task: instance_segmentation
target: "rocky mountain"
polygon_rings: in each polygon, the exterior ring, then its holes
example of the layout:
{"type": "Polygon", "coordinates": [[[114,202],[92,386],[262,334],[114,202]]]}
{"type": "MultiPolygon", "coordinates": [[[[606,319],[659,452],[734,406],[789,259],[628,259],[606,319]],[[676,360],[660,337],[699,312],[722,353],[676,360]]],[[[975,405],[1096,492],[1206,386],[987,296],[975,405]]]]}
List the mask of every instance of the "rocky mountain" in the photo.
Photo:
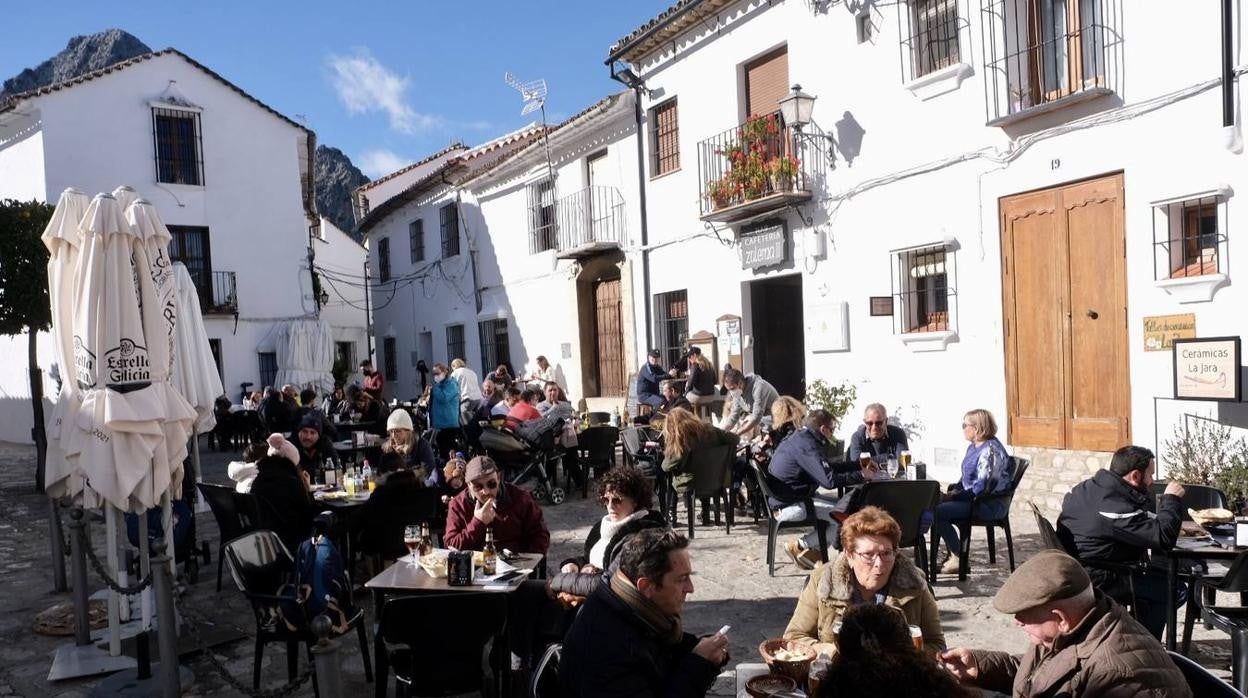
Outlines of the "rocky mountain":
{"type": "Polygon", "coordinates": [[[320,144],[314,154],[314,172],[317,185],[316,198],[317,208],[321,215],[328,219],[341,229],[350,233],[355,226],[355,222],[350,193],[356,188],[370,181],[352,162],[348,156],[338,149],[320,144]]]}
{"type": "Polygon", "coordinates": [[[151,51],[149,47],[136,37],[121,29],[110,29],[88,36],[77,36],[70,39],[66,48],[54,56],[35,67],[26,69],[3,83],[3,89],[0,93],[0,101],[6,95],[35,89],[57,82],[68,80],[78,76],[151,51]]]}

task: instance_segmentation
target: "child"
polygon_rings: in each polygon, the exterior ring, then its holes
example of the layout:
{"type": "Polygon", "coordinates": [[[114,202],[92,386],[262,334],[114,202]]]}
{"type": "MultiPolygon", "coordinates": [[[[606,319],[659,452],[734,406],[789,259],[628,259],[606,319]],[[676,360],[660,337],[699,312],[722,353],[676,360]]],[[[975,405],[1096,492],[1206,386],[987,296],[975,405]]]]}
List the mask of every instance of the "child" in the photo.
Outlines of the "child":
{"type": "Polygon", "coordinates": [[[257,472],[256,462],[267,453],[268,445],[261,443],[251,443],[243,449],[243,460],[230,462],[227,467],[227,474],[236,484],[235,490],[240,493],[249,493],[252,482],[256,476],[257,472]]]}

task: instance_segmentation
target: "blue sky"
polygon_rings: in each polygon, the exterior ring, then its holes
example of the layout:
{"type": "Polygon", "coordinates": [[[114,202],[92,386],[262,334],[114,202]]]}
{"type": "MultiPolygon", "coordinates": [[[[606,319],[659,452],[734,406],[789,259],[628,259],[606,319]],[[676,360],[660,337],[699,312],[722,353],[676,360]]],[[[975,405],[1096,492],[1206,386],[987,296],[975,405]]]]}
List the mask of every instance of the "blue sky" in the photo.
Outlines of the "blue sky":
{"type": "Polygon", "coordinates": [[[51,9],[46,3],[7,3],[0,27],[0,80],[47,59],[64,48],[70,37],[114,27],[125,29],[155,49],[176,47],[288,116],[301,116],[317,132],[319,142],[342,149],[372,178],[459,140],[473,145],[537,119],[537,114],[521,117],[521,96],[502,81],[507,70],[522,80],[544,79],[548,82],[547,119],[555,123],[619,88],[603,64],[609,44],[667,8],[673,0],[635,0],[626,2],[530,0],[471,2],[396,1],[390,2],[272,2],[265,0],[186,3],[158,2],[105,3],[64,0],[51,9]]]}

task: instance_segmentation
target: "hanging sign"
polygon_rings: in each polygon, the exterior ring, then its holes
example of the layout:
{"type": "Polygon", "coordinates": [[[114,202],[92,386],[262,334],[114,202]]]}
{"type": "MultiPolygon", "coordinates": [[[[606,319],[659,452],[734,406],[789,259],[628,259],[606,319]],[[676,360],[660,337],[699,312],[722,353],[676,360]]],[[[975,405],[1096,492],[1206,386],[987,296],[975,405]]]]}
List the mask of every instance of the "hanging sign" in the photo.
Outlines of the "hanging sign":
{"type": "Polygon", "coordinates": [[[1147,316],[1143,318],[1144,346],[1144,351],[1166,351],[1171,349],[1173,340],[1180,338],[1194,338],[1196,334],[1196,322],[1194,313],[1156,316],[1147,316]]]}
{"type": "Polygon", "coordinates": [[[1240,370],[1241,362],[1241,342],[1239,337],[1217,337],[1213,338],[1173,339],[1174,377],[1174,395],[1176,399],[1231,401],[1240,402],[1241,394],[1240,370]]]}
{"type": "Polygon", "coordinates": [[[787,261],[788,237],[787,227],[782,220],[756,227],[742,232],[739,239],[743,269],[754,269],[782,264],[787,261]]]}

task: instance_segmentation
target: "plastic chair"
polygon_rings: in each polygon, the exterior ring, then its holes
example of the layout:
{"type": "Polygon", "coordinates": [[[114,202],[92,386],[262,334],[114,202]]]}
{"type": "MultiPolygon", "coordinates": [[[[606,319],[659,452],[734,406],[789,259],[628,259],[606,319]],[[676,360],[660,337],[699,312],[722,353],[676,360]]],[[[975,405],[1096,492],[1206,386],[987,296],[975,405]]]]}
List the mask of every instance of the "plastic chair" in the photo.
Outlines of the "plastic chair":
{"type": "Polygon", "coordinates": [[[588,422],[591,427],[609,424],[611,418],[611,414],[607,412],[597,411],[595,412],[588,412],[586,415],[588,422]]]}
{"type": "Polygon", "coordinates": [[[394,670],[396,696],[442,696],[484,691],[487,677],[482,671],[483,655],[489,642],[503,632],[506,619],[506,599],[502,594],[445,594],[410,596],[391,599],[381,608],[378,629],[378,678],[377,695],[384,696],[388,671],[394,670]]]}
{"type": "MultiPolygon", "coordinates": [[[[779,530],[798,527],[813,527],[816,531],[820,546],[820,554],[823,562],[827,563],[827,530],[829,523],[825,520],[818,517],[811,496],[801,501],[806,511],[806,518],[795,521],[778,521],[778,511],[768,506],[768,527],[767,560],[769,576],[774,576],[775,551],[779,530]]],[[[765,501],[776,499],[767,481],[767,476],[757,463],[749,462],[765,501]]]]}
{"type": "MultiPolygon", "coordinates": [[[[684,497],[688,516],[688,532],[691,539],[695,536],[694,523],[694,499],[707,500],[714,505],[715,525],[719,525],[721,510],[732,480],[732,465],[735,458],[736,444],[724,444],[695,450],[687,454],[684,470],[693,477],[686,489],[684,497]]],[[[734,518],[734,507],[729,505],[726,512],[726,533],[730,534],[734,518]]]]}
{"type": "Polygon", "coordinates": [[[581,463],[583,470],[583,498],[588,496],[590,478],[598,476],[600,470],[609,470],[615,464],[615,447],[620,437],[620,428],[611,426],[594,426],[578,433],[578,449],[581,453],[581,463]]]}
{"type": "MultiPolygon", "coordinates": [[[[1190,647],[1191,627],[1191,619],[1201,615],[1200,608],[1202,604],[1212,605],[1216,603],[1215,593],[1209,585],[1218,575],[1210,576],[1195,575],[1180,570],[1179,578],[1190,583],[1192,587],[1189,594],[1188,609],[1188,618],[1185,624],[1182,649],[1185,654],[1190,647]]],[[[1182,521],[1192,521],[1188,510],[1199,510],[1213,508],[1229,509],[1228,499],[1223,491],[1213,486],[1194,484],[1184,484],[1184,494],[1182,498],[1182,521]]],[[[1155,481],[1150,487],[1150,495],[1154,500],[1164,493],[1168,481],[1155,481]]],[[[1206,622],[1206,628],[1212,628],[1210,624],[1206,622]]]]}
{"type": "Polygon", "coordinates": [[[926,552],[926,541],[922,526],[923,515],[932,511],[939,501],[940,488],[938,482],[931,480],[891,480],[868,482],[862,485],[861,506],[877,506],[891,515],[901,527],[901,545],[913,545],[916,564],[924,573],[930,584],[935,578],[935,572],[929,563],[926,552]]]}
{"type": "Polygon", "coordinates": [[[1062,539],[1054,527],[1041,512],[1035,503],[1028,501],[1043,544],[1046,549],[1052,549],[1064,552],[1077,559],[1084,568],[1089,570],[1098,569],[1110,572],[1126,580],[1129,594],[1126,605],[1129,611],[1134,615],[1137,608],[1134,585],[1134,574],[1145,570],[1145,565],[1138,565],[1105,561],[1085,560],[1080,559],[1077,550],[1062,539]]]}
{"type": "Polygon", "coordinates": [[[197,484],[200,492],[210,509],[217,523],[219,534],[217,555],[218,563],[216,591],[221,592],[224,563],[223,551],[226,543],[256,529],[257,525],[257,514],[255,498],[248,494],[237,493],[232,487],[201,482],[197,484]]]}
{"type": "MultiPolygon", "coordinates": [[[[1223,607],[1207,604],[1203,608],[1203,619],[1220,630],[1229,634],[1232,640],[1232,684],[1241,693],[1248,692],[1248,607],[1223,607]]],[[[1235,558],[1227,572],[1220,580],[1209,580],[1205,582],[1205,588],[1213,591],[1234,592],[1248,592],[1248,552],[1240,554],[1235,558]]]]}
{"type": "Polygon", "coordinates": [[[561,659],[562,644],[557,643],[548,646],[533,672],[530,683],[529,692],[530,698],[559,698],[558,672],[561,659]]]}
{"type": "Polygon", "coordinates": [[[1181,654],[1171,651],[1167,651],[1170,658],[1183,675],[1193,695],[1202,698],[1245,698],[1245,694],[1240,690],[1214,675],[1198,663],[1181,654]]]}
{"type": "MultiPolygon", "coordinates": [[[[980,495],[972,500],[970,516],[963,519],[954,520],[953,523],[960,524],[961,531],[959,557],[959,581],[965,581],[969,575],[970,541],[972,530],[976,527],[986,528],[990,564],[996,564],[996,550],[995,529],[1000,526],[1006,534],[1008,559],[1011,572],[1015,570],[1015,560],[1009,515],[1009,511],[1013,497],[1030,463],[1027,459],[1008,456],[1013,466],[1010,486],[1002,493],[980,495]],[[1004,502],[1006,512],[1000,517],[983,517],[976,512],[989,502],[1004,502]]],[[[933,536],[932,545],[932,560],[936,559],[939,536],[933,536]]]]}
{"type": "MultiPolygon", "coordinates": [[[[311,662],[311,647],[318,641],[309,628],[309,618],[291,630],[284,621],[298,620],[280,611],[294,603],[293,598],[276,594],[282,586],[295,580],[294,559],[274,531],[260,530],[248,533],[227,543],[224,549],[235,584],[251,603],[256,622],[256,643],[253,667],[253,688],[259,689],[264,646],[270,642],[285,642],[287,649],[287,665],[288,681],[297,678],[298,644],[305,644],[311,662]]],[[[364,611],[358,608],[343,608],[348,620],[348,632],[353,628],[357,633],[367,681],[373,681],[372,669],[368,651],[364,611]]]]}

